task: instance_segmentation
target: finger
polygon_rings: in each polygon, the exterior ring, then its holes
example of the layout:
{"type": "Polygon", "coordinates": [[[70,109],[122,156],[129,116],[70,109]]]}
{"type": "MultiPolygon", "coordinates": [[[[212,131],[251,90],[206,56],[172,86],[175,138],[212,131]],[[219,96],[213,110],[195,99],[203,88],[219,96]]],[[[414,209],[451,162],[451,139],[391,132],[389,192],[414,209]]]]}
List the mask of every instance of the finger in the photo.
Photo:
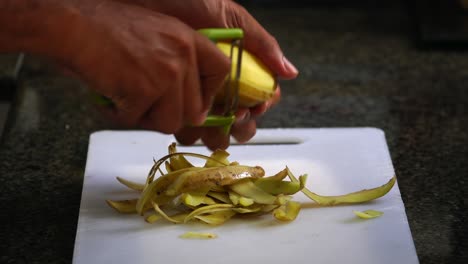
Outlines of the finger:
{"type": "Polygon", "coordinates": [[[199,72],[196,57],[192,58],[190,63],[192,66],[188,68],[188,72],[185,79],[184,89],[184,115],[186,119],[184,124],[191,125],[201,125],[205,121],[208,111],[204,110],[203,101],[199,72]]]}
{"type": "Polygon", "coordinates": [[[298,75],[298,71],[294,65],[284,56],[276,39],[272,36],[241,6],[234,2],[228,2],[227,14],[230,19],[234,20],[234,26],[241,27],[244,31],[244,42],[245,48],[256,56],[270,68],[277,75],[284,79],[290,79],[294,78],[298,75]]]}
{"type": "Polygon", "coordinates": [[[240,123],[245,122],[249,120],[250,120],[250,109],[246,108],[240,108],[236,111],[235,116],[235,123],[240,123]]]}
{"type": "Polygon", "coordinates": [[[231,129],[231,133],[234,138],[240,143],[244,143],[251,139],[256,133],[256,121],[254,120],[251,120],[244,122],[233,125],[231,129]]]}
{"type": "Polygon", "coordinates": [[[271,99],[264,103],[251,108],[250,110],[252,118],[253,117],[257,117],[263,114],[278,103],[281,97],[281,91],[279,87],[277,87],[273,96],[271,99]]]}
{"type": "Polygon", "coordinates": [[[268,33],[259,25],[255,22],[250,22],[258,25],[250,28],[246,27],[247,29],[245,33],[245,48],[260,59],[266,66],[282,79],[294,79],[298,74],[298,70],[283,54],[276,39],[268,33]]]}
{"type": "Polygon", "coordinates": [[[197,57],[198,67],[201,80],[201,86],[203,101],[203,108],[205,111],[209,109],[212,104],[214,96],[219,92],[223,85],[225,79],[230,70],[230,59],[222,53],[212,42],[202,35],[197,33],[195,37],[196,41],[197,57]]]}
{"type": "MultiPolygon", "coordinates": [[[[110,90],[106,97],[108,97],[113,104],[109,106],[111,110],[107,113],[113,116],[112,119],[126,127],[132,127],[136,126],[144,115],[152,105],[151,92],[152,87],[144,76],[132,75],[121,79],[124,80],[128,80],[128,82],[123,83],[121,87],[110,90]]],[[[129,73],[128,75],[133,73],[129,73]]]]}
{"type": "Polygon", "coordinates": [[[278,87],[276,88],[274,93],[272,97],[269,101],[270,103],[270,107],[272,107],[279,103],[279,102],[281,98],[281,89],[278,84],[278,87]]]}
{"type": "Polygon", "coordinates": [[[202,136],[202,142],[211,150],[221,149],[225,149],[229,146],[229,142],[230,136],[225,134],[221,128],[217,127],[208,127],[204,129],[204,132],[202,136]]]}
{"type": "MultiPolygon", "coordinates": [[[[141,126],[146,129],[155,130],[168,134],[172,134],[179,130],[182,127],[183,119],[182,115],[184,110],[182,95],[182,86],[183,82],[178,78],[170,87],[167,87],[167,92],[155,102],[145,115],[141,121],[141,126]]],[[[172,82],[163,82],[167,84],[172,82]]]]}
{"type": "MultiPolygon", "coordinates": [[[[239,107],[234,114],[235,116],[235,121],[238,122],[242,122],[242,121],[250,118],[250,109],[248,108],[243,107],[239,107]]],[[[224,112],[225,111],[223,106],[218,105],[214,105],[211,109],[210,112],[211,114],[216,115],[222,115],[224,112]]]]}
{"type": "Polygon", "coordinates": [[[204,128],[200,127],[184,127],[177,132],[175,133],[175,137],[178,142],[184,145],[193,145],[196,141],[202,137],[204,128]]]}
{"type": "Polygon", "coordinates": [[[257,117],[263,115],[269,108],[269,102],[265,102],[261,104],[251,108],[250,112],[252,117],[257,117]]]}

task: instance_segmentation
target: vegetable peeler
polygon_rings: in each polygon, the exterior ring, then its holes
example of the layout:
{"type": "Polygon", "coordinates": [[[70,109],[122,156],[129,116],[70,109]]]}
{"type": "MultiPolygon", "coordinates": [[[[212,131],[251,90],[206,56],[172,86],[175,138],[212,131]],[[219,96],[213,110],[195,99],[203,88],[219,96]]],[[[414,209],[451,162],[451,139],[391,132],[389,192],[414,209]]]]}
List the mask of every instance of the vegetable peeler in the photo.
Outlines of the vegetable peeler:
{"type": "Polygon", "coordinates": [[[201,126],[204,127],[221,127],[224,133],[228,134],[232,125],[235,120],[235,113],[238,107],[239,101],[239,84],[241,71],[243,46],[242,42],[244,34],[242,29],[238,28],[207,28],[198,30],[198,32],[204,35],[215,43],[220,41],[225,42],[229,42],[231,46],[230,47],[229,57],[231,61],[231,70],[226,78],[223,86],[224,94],[223,111],[222,115],[209,114],[206,120],[201,126]],[[234,52],[236,47],[237,52],[234,52]],[[238,63],[234,63],[235,60],[238,63]]]}

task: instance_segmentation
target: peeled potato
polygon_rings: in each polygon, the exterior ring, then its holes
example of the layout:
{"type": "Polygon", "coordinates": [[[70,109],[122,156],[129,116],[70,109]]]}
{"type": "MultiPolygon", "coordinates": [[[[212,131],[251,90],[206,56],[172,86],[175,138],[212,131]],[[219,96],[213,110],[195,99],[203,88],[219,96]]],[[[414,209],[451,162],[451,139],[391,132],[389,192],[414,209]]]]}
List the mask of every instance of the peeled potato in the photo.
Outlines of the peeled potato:
{"type": "MultiPolygon", "coordinates": [[[[239,84],[239,106],[247,107],[251,107],[266,101],[273,97],[276,87],[276,79],[271,71],[257,58],[244,49],[242,52],[241,69],[239,84]]],[[[233,53],[233,57],[231,69],[231,82],[234,82],[236,74],[238,48],[234,46],[233,53]]],[[[230,57],[231,47],[231,43],[218,42],[217,46],[226,56],[230,57]]],[[[225,92],[223,88],[222,90],[217,96],[215,100],[216,104],[224,104],[225,92]]]]}

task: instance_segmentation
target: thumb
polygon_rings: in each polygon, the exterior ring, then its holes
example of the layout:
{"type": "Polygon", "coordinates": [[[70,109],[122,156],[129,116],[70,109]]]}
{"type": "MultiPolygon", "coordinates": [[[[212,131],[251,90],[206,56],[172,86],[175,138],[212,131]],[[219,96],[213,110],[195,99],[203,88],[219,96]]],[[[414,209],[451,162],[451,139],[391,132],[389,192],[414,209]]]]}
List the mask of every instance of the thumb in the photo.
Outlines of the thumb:
{"type": "Polygon", "coordinates": [[[278,76],[284,79],[293,79],[298,75],[298,71],[294,65],[285,57],[276,39],[265,30],[248,12],[248,11],[239,5],[233,2],[228,2],[229,4],[226,12],[227,20],[232,20],[232,26],[242,28],[244,31],[244,45],[246,49],[257,57],[270,69],[278,76]]]}

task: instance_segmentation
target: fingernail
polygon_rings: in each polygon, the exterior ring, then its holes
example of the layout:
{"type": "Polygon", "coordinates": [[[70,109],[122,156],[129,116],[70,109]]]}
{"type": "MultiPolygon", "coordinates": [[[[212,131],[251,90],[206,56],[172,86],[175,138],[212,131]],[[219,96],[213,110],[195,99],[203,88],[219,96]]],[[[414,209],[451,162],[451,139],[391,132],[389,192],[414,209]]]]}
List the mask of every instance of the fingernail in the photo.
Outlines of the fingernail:
{"type": "Polygon", "coordinates": [[[236,123],[242,123],[246,122],[250,120],[250,111],[246,111],[244,115],[236,121],[238,122],[236,123]]]}
{"type": "Polygon", "coordinates": [[[263,106],[262,111],[260,114],[264,114],[267,110],[268,111],[271,106],[271,101],[266,101],[263,106]]]}
{"type": "Polygon", "coordinates": [[[214,103],[214,98],[215,100],[214,96],[210,96],[206,101],[207,101],[207,103],[204,108],[204,109],[206,112],[207,113],[209,112],[214,103]]]}
{"type": "Polygon", "coordinates": [[[198,126],[202,125],[205,121],[208,115],[209,111],[210,110],[207,110],[201,114],[197,120],[196,119],[195,125],[198,126]]]}
{"type": "Polygon", "coordinates": [[[298,71],[296,67],[284,56],[283,57],[283,62],[284,66],[287,70],[288,71],[295,74],[296,76],[298,73],[298,71]]]}
{"type": "Polygon", "coordinates": [[[250,112],[251,111],[247,111],[245,115],[244,116],[243,120],[249,120],[251,115],[250,112]]]}

